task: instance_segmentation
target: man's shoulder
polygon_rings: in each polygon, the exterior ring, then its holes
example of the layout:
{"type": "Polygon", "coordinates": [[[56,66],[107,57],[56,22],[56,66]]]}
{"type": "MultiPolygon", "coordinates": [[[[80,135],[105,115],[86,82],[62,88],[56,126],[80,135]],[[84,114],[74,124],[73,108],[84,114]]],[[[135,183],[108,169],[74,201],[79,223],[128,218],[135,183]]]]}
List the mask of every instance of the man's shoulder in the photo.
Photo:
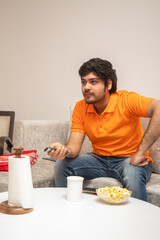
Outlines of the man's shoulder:
{"type": "Polygon", "coordinates": [[[130,92],[126,90],[120,90],[116,91],[116,94],[120,96],[124,96],[129,94],[133,94],[135,92],[130,92]]]}
{"type": "Polygon", "coordinates": [[[135,92],[131,91],[123,90],[119,90],[117,91],[116,92],[116,93],[119,97],[126,98],[134,96],[134,97],[139,96],[141,96],[135,92]]]}

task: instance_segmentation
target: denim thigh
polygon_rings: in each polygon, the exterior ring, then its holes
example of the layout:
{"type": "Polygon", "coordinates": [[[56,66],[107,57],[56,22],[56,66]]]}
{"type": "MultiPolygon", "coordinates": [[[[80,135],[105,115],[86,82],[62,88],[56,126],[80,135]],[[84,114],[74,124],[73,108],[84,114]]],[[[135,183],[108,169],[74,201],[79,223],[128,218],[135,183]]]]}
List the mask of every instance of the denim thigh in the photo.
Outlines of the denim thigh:
{"type": "Polygon", "coordinates": [[[142,167],[134,166],[130,164],[130,157],[106,157],[97,155],[93,153],[89,153],[87,154],[83,154],[74,159],[70,159],[66,158],[63,160],[58,160],[55,165],[55,185],[58,187],[67,187],[67,176],[75,175],[84,177],[84,179],[91,179],[101,177],[111,177],[115,178],[121,182],[123,186],[132,191],[132,196],[143,200],[147,201],[147,193],[145,185],[149,179],[151,175],[152,171],[152,167],[150,163],[146,166],[142,167]]]}
{"type": "Polygon", "coordinates": [[[152,172],[152,165],[149,161],[148,165],[142,167],[130,165],[130,157],[126,157],[121,160],[120,162],[118,158],[116,158],[112,161],[109,163],[113,166],[111,167],[116,170],[119,174],[121,178],[121,180],[120,180],[123,186],[124,187],[131,191],[132,191],[132,197],[133,197],[146,201],[148,200],[148,196],[146,188],[146,184],[149,180],[152,172]]]}
{"type": "Polygon", "coordinates": [[[78,158],[70,159],[66,158],[63,160],[58,160],[55,165],[54,171],[55,177],[55,185],[58,187],[64,187],[68,184],[67,183],[66,177],[69,176],[75,175],[84,177],[84,179],[91,179],[101,177],[109,177],[109,172],[108,174],[106,163],[105,165],[101,158],[101,157],[93,153],[89,153],[85,154],[82,154],[77,157],[78,158]]]}

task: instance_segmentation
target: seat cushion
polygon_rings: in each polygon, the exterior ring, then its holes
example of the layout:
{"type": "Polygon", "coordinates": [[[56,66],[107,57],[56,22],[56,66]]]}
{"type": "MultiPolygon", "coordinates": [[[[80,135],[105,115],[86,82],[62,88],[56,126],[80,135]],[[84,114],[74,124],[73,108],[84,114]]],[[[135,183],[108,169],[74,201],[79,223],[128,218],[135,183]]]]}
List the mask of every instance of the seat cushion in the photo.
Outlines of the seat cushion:
{"type": "Polygon", "coordinates": [[[158,174],[152,173],[151,177],[149,181],[146,185],[147,190],[148,194],[148,201],[153,204],[159,207],[160,207],[160,174],[158,174]]]}
{"type": "Polygon", "coordinates": [[[113,178],[107,177],[99,177],[101,178],[97,178],[90,180],[85,180],[84,183],[84,188],[102,188],[107,186],[110,187],[117,186],[121,186],[122,188],[122,184],[117,180],[113,178]]]}

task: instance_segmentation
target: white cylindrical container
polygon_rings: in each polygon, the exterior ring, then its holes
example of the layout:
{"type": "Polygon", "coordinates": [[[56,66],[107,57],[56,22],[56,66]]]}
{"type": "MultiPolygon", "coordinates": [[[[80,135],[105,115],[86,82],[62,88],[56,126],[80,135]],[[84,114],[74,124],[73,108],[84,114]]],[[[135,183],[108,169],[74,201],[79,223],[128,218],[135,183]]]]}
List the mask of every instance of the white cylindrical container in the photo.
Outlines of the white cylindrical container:
{"type": "Polygon", "coordinates": [[[32,179],[30,162],[30,158],[27,156],[22,156],[19,158],[14,157],[16,156],[13,156],[9,157],[9,167],[8,186],[8,204],[11,205],[18,207],[21,207],[25,209],[29,208],[33,208],[33,186],[32,179]]]}
{"type": "Polygon", "coordinates": [[[68,176],[67,179],[67,200],[74,202],[78,202],[81,201],[82,197],[82,192],[83,182],[84,178],[79,176],[68,176]]]}

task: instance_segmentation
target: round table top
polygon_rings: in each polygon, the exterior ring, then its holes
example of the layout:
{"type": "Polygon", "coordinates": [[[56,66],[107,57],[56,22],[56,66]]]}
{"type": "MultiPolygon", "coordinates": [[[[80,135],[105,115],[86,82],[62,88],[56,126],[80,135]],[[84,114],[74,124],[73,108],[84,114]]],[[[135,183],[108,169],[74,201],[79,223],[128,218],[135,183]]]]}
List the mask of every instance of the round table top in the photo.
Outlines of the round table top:
{"type": "MultiPolygon", "coordinates": [[[[159,239],[160,231],[159,233],[160,221],[160,208],[153,205],[137,199],[131,198],[125,203],[117,205],[108,204],[101,201],[98,196],[89,194],[83,194],[82,201],[80,202],[71,202],[67,201],[66,196],[67,188],[38,188],[34,190],[34,208],[33,212],[22,215],[11,215],[0,213],[0,240],[23,240],[27,239],[48,240],[54,239],[59,240],[87,240],[91,239],[93,240],[102,239],[139,240],[143,239],[148,240],[155,239],[153,240],[159,239]]],[[[3,193],[0,193],[0,202],[7,200],[8,196],[7,192],[3,193]]]]}

